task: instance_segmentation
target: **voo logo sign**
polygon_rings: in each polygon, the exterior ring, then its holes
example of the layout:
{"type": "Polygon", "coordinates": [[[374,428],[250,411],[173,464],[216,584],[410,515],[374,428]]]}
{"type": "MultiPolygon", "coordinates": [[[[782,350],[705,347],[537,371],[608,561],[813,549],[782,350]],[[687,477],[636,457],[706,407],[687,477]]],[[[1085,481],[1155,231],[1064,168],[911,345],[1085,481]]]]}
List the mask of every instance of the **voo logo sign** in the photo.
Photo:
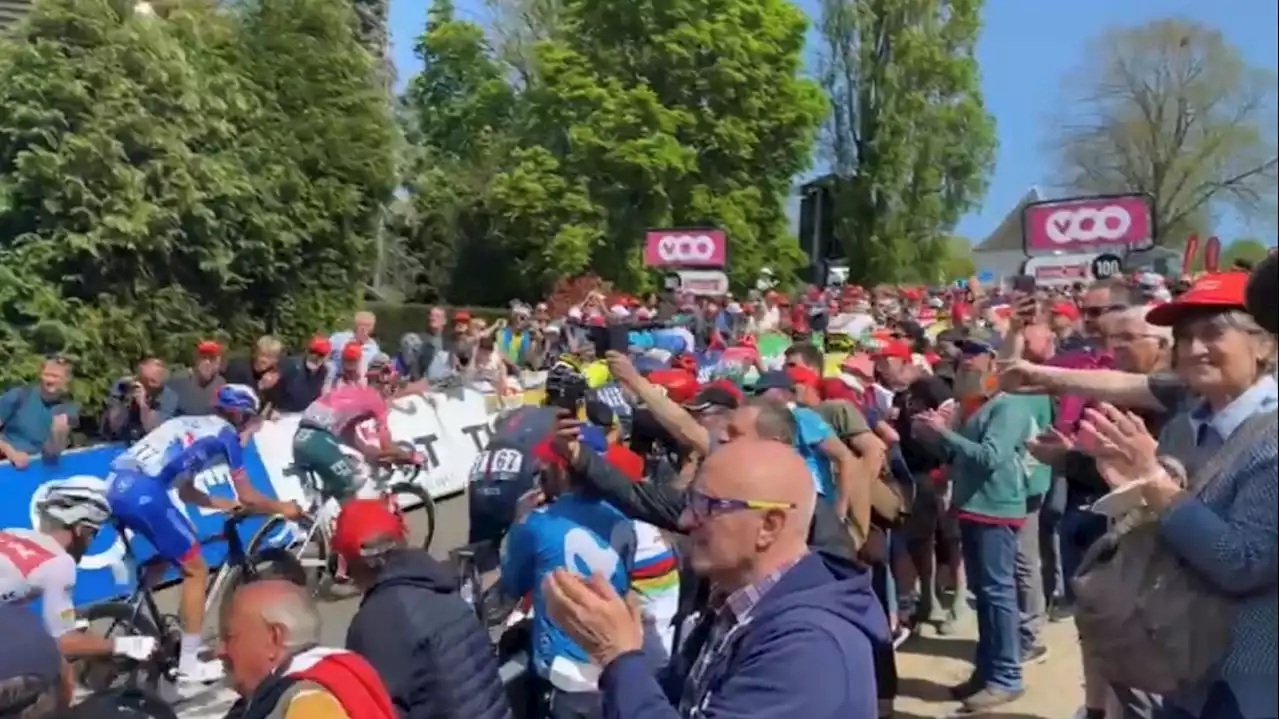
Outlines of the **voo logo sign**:
{"type": "Polygon", "coordinates": [[[680,267],[685,266],[708,267],[722,267],[726,264],[727,242],[724,232],[716,229],[663,229],[646,232],[645,243],[645,264],[651,267],[680,267]]]}
{"type": "Polygon", "coordinates": [[[1100,252],[1103,248],[1136,247],[1148,245],[1154,236],[1154,224],[1150,203],[1143,195],[1127,195],[1081,198],[1035,203],[1023,208],[1023,249],[1030,254],[1041,252],[1086,251],[1090,249],[1100,252]]]}

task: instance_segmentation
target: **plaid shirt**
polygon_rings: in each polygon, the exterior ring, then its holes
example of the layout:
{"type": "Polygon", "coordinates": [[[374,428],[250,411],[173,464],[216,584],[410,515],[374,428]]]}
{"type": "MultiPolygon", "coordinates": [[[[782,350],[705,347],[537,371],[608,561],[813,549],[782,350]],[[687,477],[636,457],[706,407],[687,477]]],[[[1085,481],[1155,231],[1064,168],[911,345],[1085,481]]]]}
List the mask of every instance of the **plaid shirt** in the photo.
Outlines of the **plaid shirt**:
{"type": "Polygon", "coordinates": [[[793,567],[802,559],[802,555],[752,584],[742,587],[726,596],[712,596],[708,609],[714,616],[713,623],[705,641],[691,667],[683,687],[679,709],[681,717],[692,716],[699,703],[706,694],[708,669],[717,657],[724,651],[736,629],[748,623],[751,612],[768,592],[793,567]]]}

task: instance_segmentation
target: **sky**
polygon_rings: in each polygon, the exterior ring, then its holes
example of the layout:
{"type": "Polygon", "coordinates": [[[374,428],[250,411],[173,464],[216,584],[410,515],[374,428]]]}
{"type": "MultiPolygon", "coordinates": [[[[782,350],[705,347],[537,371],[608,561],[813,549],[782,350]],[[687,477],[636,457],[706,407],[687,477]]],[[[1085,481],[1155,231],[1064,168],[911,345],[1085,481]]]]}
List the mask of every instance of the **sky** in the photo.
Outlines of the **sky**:
{"type": "MultiPolygon", "coordinates": [[[[984,27],[978,50],[986,108],[995,117],[999,144],[996,167],[981,207],[961,220],[956,232],[978,243],[990,234],[1032,185],[1044,185],[1050,178],[1052,168],[1045,147],[1048,114],[1062,102],[1062,81],[1083,64],[1088,43],[1108,27],[1141,24],[1155,18],[1175,16],[1203,22],[1218,27],[1251,63],[1276,69],[1278,10],[1276,0],[1065,0],[988,0],[984,10],[984,27]]],[[[413,52],[414,41],[422,32],[429,0],[392,0],[390,16],[394,58],[401,84],[421,67],[413,52]]],[[[460,17],[483,23],[490,17],[483,0],[455,0],[460,17]]],[[[1245,227],[1227,217],[1215,230],[1224,239],[1257,235],[1270,229],[1245,227]]],[[[795,0],[812,17],[816,17],[819,0],[795,0]]],[[[1275,237],[1262,237],[1267,244],[1275,244],[1275,237]]]]}

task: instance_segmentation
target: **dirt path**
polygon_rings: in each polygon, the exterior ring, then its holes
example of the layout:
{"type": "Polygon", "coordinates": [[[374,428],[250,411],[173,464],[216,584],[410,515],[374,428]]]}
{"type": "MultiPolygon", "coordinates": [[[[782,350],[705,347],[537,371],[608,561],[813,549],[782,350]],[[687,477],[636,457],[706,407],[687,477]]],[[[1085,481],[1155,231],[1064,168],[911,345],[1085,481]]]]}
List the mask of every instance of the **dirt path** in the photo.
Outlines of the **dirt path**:
{"type": "MultiPolygon", "coordinates": [[[[947,695],[947,687],[961,682],[968,677],[977,628],[970,613],[957,636],[937,637],[931,633],[908,640],[898,651],[900,686],[896,719],[923,719],[953,716],[959,705],[947,695]]],[[[1083,696],[1081,668],[1074,624],[1067,621],[1046,626],[1042,636],[1051,653],[1045,661],[1024,668],[1026,694],[1019,700],[989,713],[977,715],[991,719],[1072,719],[1081,705],[1083,696]]]]}

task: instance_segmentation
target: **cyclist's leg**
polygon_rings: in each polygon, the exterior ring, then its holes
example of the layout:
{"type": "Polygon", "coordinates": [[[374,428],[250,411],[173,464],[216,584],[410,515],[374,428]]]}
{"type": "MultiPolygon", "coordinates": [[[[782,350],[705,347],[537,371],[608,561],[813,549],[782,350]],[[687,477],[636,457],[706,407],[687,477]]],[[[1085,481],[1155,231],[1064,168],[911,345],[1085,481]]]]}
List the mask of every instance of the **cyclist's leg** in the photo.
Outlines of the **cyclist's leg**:
{"type": "Polygon", "coordinates": [[[179,615],[183,632],[179,671],[183,675],[202,681],[216,680],[221,674],[221,666],[215,662],[199,662],[199,651],[201,646],[209,568],[201,553],[201,548],[191,523],[170,498],[166,487],[151,477],[140,475],[114,476],[108,495],[111,509],[124,526],[141,535],[155,547],[156,555],[178,566],[182,574],[179,601],[179,615]]]}
{"type": "Polygon", "coordinates": [[[360,475],[342,449],[338,438],[326,431],[302,426],[295,436],[293,447],[295,465],[314,474],[319,481],[319,490],[324,498],[335,498],[341,503],[355,496],[363,483],[360,475]]]}

